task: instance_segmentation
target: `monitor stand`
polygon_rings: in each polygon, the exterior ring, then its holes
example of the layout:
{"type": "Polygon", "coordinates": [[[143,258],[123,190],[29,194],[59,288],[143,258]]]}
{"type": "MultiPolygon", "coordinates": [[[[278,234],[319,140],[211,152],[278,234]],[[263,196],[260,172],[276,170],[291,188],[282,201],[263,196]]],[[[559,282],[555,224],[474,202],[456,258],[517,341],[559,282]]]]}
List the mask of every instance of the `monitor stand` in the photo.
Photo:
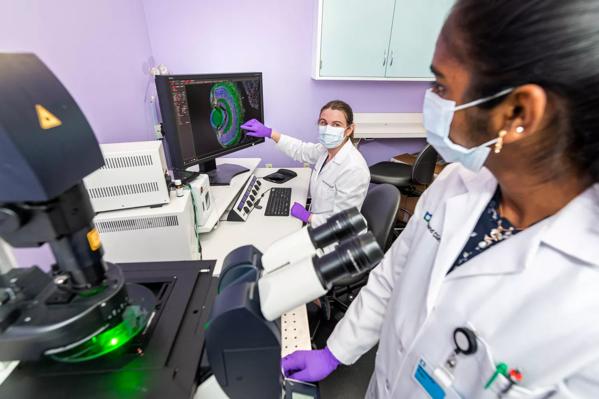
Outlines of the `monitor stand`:
{"type": "Polygon", "coordinates": [[[214,160],[199,164],[199,172],[179,169],[173,169],[175,179],[181,179],[182,183],[186,184],[194,180],[199,174],[206,174],[209,178],[210,186],[229,185],[233,177],[241,173],[249,171],[249,169],[240,165],[234,164],[221,164],[217,166],[215,160],[214,160]]]}
{"type": "Polygon", "coordinates": [[[223,185],[230,185],[232,178],[241,173],[249,171],[249,169],[240,165],[234,164],[221,164],[217,166],[215,160],[214,160],[199,164],[199,172],[209,176],[210,185],[214,186],[223,185]]]}

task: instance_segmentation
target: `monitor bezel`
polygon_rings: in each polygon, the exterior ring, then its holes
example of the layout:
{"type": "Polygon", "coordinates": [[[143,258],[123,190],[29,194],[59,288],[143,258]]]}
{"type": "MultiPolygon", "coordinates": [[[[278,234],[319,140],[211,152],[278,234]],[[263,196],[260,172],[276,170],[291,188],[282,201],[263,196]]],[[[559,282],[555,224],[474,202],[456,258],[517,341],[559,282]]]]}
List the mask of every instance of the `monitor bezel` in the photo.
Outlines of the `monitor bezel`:
{"type": "Polygon", "coordinates": [[[264,101],[263,78],[262,72],[246,72],[242,73],[195,74],[157,75],[155,79],[161,115],[164,136],[170,157],[171,166],[177,169],[184,170],[190,167],[203,164],[214,160],[225,155],[266,142],[264,138],[260,138],[250,143],[243,144],[228,149],[224,149],[218,153],[198,158],[190,162],[184,162],[181,152],[175,116],[175,105],[170,91],[169,82],[175,80],[210,80],[219,81],[231,79],[255,78],[259,78],[260,82],[260,119],[264,123],[264,101]]]}

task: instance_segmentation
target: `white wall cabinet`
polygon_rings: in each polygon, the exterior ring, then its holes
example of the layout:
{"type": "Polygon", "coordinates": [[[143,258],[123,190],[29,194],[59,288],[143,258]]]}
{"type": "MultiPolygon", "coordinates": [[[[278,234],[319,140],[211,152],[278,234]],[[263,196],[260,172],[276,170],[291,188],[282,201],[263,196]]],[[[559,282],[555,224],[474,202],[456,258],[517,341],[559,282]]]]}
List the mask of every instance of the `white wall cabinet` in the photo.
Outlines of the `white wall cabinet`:
{"type": "Polygon", "coordinates": [[[319,0],[317,28],[315,43],[315,62],[313,78],[327,80],[433,80],[429,69],[437,36],[455,0],[319,0]]]}

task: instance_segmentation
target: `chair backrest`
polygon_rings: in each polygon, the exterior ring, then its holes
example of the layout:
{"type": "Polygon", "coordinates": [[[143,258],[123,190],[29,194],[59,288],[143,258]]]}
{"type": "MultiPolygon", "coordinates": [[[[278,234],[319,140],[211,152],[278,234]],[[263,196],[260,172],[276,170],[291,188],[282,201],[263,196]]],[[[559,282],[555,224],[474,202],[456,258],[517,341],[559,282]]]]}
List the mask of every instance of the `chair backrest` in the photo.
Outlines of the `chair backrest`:
{"type": "MultiPolygon", "coordinates": [[[[368,229],[374,236],[383,252],[386,252],[389,239],[400,204],[400,193],[397,187],[390,184],[384,183],[380,184],[371,185],[369,189],[361,209],[361,212],[367,222],[368,229]]],[[[366,281],[367,272],[354,276],[344,278],[334,284],[335,287],[341,287],[353,284],[362,280],[366,281]]]]}
{"type": "Polygon", "coordinates": [[[431,183],[433,179],[436,163],[438,158],[436,150],[429,143],[418,155],[413,165],[411,180],[418,184],[427,185],[431,183]]]}
{"type": "Polygon", "coordinates": [[[378,184],[370,188],[361,209],[361,212],[367,222],[368,230],[372,232],[382,250],[386,252],[388,240],[400,205],[400,192],[396,187],[390,184],[378,184]]]}

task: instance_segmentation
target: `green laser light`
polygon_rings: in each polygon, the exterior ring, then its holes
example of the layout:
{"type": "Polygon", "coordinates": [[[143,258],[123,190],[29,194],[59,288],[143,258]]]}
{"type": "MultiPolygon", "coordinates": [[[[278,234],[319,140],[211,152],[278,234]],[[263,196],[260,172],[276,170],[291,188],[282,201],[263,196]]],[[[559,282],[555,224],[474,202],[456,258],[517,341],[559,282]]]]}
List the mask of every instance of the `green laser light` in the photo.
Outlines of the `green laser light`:
{"type": "Polygon", "coordinates": [[[123,321],[117,325],[99,334],[82,344],[76,347],[61,353],[51,356],[54,360],[71,363],[86,361],[98,358],[119,348],[126,344],[138,334],[144,328],[149,316],[149,312],[144,311],[138,306],[133,305],[128,307],[123,314],[123,321]]]}

